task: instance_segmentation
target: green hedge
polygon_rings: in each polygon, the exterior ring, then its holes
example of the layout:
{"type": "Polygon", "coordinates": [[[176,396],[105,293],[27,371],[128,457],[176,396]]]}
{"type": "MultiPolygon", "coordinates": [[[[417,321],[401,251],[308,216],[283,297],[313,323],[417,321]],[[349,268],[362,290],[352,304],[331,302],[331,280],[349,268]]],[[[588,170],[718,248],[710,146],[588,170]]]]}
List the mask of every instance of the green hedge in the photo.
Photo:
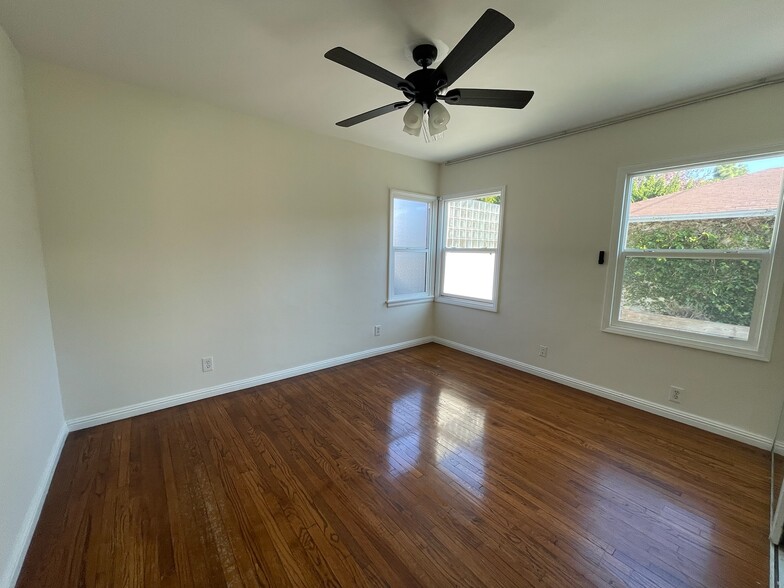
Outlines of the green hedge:
{"type": "MultiPolygon", "coordinates": [[[[659,314],[692,318],[737,325],[750,325],[760,266],[757,260],[727,260],[645,258],[627,258],[624,279],[624,304],[638,307],[659,314]]],[[[630,223],[627,236],[627,247],[643,249],[732,249],[769,248],[773,228],[773,217],[753,217],[749,218],[630,223]]]]}

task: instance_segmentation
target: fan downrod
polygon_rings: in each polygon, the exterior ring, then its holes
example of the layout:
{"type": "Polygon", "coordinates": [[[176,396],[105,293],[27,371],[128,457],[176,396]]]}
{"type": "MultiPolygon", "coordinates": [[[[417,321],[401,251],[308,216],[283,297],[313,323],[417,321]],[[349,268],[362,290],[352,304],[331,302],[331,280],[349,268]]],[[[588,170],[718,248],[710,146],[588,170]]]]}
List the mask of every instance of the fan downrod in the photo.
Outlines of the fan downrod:
{"type": "Polygon", "coordinates": [[[416,64],[423,68],[427,68],[436,60],[438,53],[436,47],[431,44],[422,44],[416,46],[413,50],[413,59],[416,64]]]}

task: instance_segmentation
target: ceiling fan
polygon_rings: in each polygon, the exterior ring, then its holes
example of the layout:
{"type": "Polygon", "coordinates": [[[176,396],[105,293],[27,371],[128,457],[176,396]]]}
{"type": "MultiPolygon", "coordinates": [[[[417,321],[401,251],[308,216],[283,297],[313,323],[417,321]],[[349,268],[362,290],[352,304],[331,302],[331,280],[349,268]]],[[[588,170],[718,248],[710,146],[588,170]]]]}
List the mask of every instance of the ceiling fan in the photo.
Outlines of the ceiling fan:
{"type": "Polygon", "coordinates": [[[516,26],[508,17],[493,9],[488,9],[435,69],[429,68],[437,59],[437,48],[431,44],[422,44],[415,47],[412,52],[414,62],[422,68],[403,78],[341,47],[332,48],[324,55],[328,59],[399,90],[404,94],[406,100],[396,102],[335,123],[341,127],[349,127],[411,105],[404,116],[404,131],[417,137],[425,128],[425,139],[439,138],[445,130],[450,118],[448,111],[439,101],[457,105],[523,109],[533,97],[534,91],[494,89],[453,89],[445,91],[451,85],[510,32],[516,26]]]}

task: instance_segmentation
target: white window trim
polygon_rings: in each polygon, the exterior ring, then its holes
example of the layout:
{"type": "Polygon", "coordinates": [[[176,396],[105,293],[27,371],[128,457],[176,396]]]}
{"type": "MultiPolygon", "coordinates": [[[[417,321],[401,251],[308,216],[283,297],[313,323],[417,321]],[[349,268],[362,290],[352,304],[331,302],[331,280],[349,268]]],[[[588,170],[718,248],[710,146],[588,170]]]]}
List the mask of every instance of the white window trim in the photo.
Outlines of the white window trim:
{"type": "Polygon", "coordinates": [[[753,159],[784,155],[784,145],[776,144],[757,149],[664,161],[653,165],[635,165],[622,168],[618,171],[612,235],[605,291],[602,327],[605,332],[618,334],[769,362],[784,282],[784,261],[782,219],[782,201],[780,200],[770,250],[727,251],[693,250],[687,252],[650,250],[627,252],[622,250],[628,224],[629,202],[627,191],[631,176],[732,162],[741,159],[753,159]],[[671,258],[756,258],[761,260],[760,274],[748,342],[719,337],[638,324],[620,320],[620,297],[623,264],[622,259],[641,256],[659,256],[671,258]]]}
{"type": "MultiPolygon", "coordinates": [[[[441,196],[438,199],[438,251],[436,273],[436,302],[460,306],[494,312],[498,311],[504,216],[505,198],[505,186],[479,190],[441,196]],[[444,266],[446,232],[443,220],[446,218],[445,208],[448,201],[470,199],[495,194],[500,194],[500,207],[498,242],[495,258],[493,289],[493,299],[489,301],[474,298],[443,294],[442,290],[444,266]]],[[[477,249],[470,249],[471,252],[482,251],[477,249]]]]}
{"type": "Polygon", "coordinates": [[[386,303],[388,307],[430,302],[434,299],[435,243],[435,229],[437,217],[437,196],[422,194],[392,189],[389,198],[389,230],[388,253],[388,287],[386,303]],[[394,199],[403,199],[428,203],[428,235],[426,248],[395,248],[393,243],[394,235],[394,199]],[[427,253],[426,272],[426,292],[422,293],[400,296],[394,296],[394,252],[403,250],[416,251],[423,251],[427,253]]]}

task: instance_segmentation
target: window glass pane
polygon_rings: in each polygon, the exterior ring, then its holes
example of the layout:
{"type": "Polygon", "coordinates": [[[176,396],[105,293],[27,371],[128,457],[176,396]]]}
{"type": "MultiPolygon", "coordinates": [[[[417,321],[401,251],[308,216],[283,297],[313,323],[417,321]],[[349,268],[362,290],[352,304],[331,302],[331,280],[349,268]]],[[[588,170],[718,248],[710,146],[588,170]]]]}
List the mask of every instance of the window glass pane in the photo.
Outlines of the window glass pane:
{"type": "Polygon", "coordinates": [[[630,181],[629,221],[625,246],[628,249],[718,249],[722,250],[769,249],[784,180],[784,156],[743,160],[729,163],[633,176],[630,181]]]}
{"type": "Polygon", "coordinates": [[[429,205],[425,202],[395,198],[393,202],[393,210],[394,216],[393,225],[394,229],[393,240],[393,247],[400,248],[426,248],[428,235],[428,211],[429,205]]]}
{"type": "Polygon", "coordinates": [[[452,252],[446,251],[444,259],[444,273],[442,291],[444,295],[453,295],[491,301],[493,296],[493,287],[496,252],[452,252]]]}
{"type": "Polygon", "coordinates": [[[427,265],[427,252],[395,251],[394,256],[394,295],[405,295],[421,293],[426,293],[427,289],[426,269],[427,265]]]}
{"type": "Polygon", "coordinates": [[[445,248],[470,248],[493,249],[498,248],[498,237],[500,222],[500,194],[495,194],[474,199],[462,200],[452,200],[447,202],[446,237],[445,248]]]}
{"type": "Polygon", "coordinates": [[[634,323],[747,341],[761,265],[759,260],[731,259],[706,259],[627,257],[624,265],[620,320],[634,323]]]}
{"type": "Polygon", "coordinates": [[[769,249],[775,222],[775,216],[759,216],[744,218],[687,220],[677,221],[635,222],[630,218],[627,235],[627,249],[713,249],[724,250],[769,249]]]}

